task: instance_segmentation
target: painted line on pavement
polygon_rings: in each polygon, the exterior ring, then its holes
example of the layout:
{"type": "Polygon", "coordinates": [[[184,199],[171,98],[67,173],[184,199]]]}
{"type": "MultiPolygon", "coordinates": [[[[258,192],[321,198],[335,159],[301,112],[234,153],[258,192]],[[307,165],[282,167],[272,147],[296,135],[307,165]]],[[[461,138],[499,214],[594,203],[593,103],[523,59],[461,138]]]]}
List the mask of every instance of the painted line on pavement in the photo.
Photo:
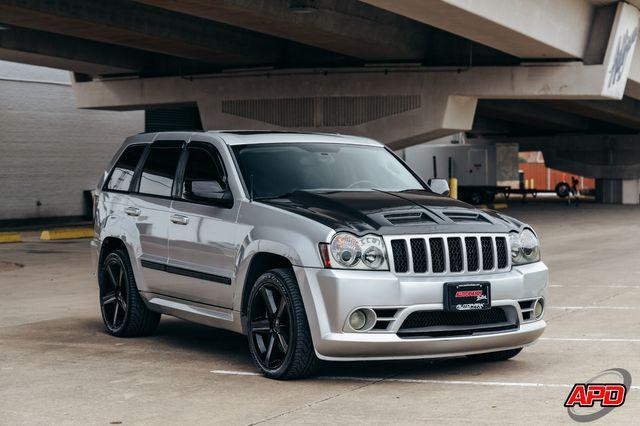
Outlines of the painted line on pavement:
{"type": "Polygon", "coordinates": [[[608,342],[615,343],[613,342],[628,343],[640,343],[640,338],[575,338],[553,337],[542,337],[538,339],[541,341],[557,341],[580,342],[608,342]]]}
{"type": "Polygon", "coordinates": [[[553,309],[570,310],[590,310],[594,309],[603,310],[636,310],[640,309],[640,306],[550,306],[549,308],[553,309]]]}
{"type": "Polygon", "coordinates": [[[604,286],[592,285],[571,285],[555,284],[551,284],[547,287],[552,288],[565,288],[563,287],[572,288],[596,288],[594,289],[601,288],[629,288],[640,289],[640,285],[630,284],[608,285],[604,286]]]}
{"type": "MultiPolygon", "coordinates": [[[[325,380],[360,381],[373,382],[394,382],[403,383],[426,384],[460,385],[483,386],[510,387],[552,388],[573,388],[573,384],[534,383],[532,382],[504,382],[482,381],[456,380],[421,379],[399,378],[393,378],[345,376],[317,376],[316,379],[325,380]]],[[[244,376],[262,376],[261,374],[254,372],[235,371],[225,370],[211,370],[210,372],[214,374],[244,376]]],[[[640,386],[631,386],[630,389],[640,389],[640,386]]]]}

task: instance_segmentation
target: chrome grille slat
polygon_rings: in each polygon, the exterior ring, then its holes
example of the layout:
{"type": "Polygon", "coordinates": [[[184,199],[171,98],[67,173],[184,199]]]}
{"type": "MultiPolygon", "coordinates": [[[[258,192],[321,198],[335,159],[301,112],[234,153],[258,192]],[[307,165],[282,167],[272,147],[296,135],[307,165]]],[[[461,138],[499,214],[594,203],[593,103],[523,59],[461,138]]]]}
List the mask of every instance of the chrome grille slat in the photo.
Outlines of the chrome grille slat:
{"type": "Polygon", "coordinates": [[[390,256],[391,270],[396,273],[406,275],[429,276],[496,273],[511,270],[510,240],[503,234],[431,234],[429,235],[413,235],[391,236],[385,237],[385,243],[390,256]]]}

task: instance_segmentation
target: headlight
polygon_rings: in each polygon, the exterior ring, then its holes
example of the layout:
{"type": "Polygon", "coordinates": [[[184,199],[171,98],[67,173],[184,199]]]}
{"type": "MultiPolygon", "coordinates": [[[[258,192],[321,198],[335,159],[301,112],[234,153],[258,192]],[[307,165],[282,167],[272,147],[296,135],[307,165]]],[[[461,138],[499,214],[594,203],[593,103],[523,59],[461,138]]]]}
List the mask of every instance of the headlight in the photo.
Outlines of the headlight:
{"type": "Polygon", "coordinates": [[[320,245],[321,254],[325,267],[337,269],[355,269],[378,270],[389,270],[385,246],[383,240],[380,236],[372,235],[367,235],[362,237],[358,237],[352,234],[344,232],[340,232],[335,235],[330,244],[322,243],[320,245]]]}
{"type": "Polygon", "coordinates": [[[539,240],[531,229],[524,229],[521,233],[514,232],[510,233],[510,237],[512,261],[513,265],[518,265],[536,262],[540,260],[540,255],[539,240]]]}

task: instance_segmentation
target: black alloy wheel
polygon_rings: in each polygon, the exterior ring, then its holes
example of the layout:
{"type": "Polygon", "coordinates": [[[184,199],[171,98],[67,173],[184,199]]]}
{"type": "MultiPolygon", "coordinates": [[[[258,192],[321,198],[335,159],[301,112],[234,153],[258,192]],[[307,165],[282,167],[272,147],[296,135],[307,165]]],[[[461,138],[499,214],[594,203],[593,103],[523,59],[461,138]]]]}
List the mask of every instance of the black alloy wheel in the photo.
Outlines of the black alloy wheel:
{"type": "Polygon", "coordinates": [[[272,269],[262,274],[253,285],[247,301],[246,319],[249,348],[254,363],[265,376],[277,379],[297,379],[312,375],[320,365],[320,361],[316,356],[306,313],[296,278],[292,270],[288,268],[272,269]]]}
{"type": "Polygon", "coordinates": [[[287,298],[277,286],[267,282],[260,286],[251,302],[250,330],[252,342],[257,350],[257,358],[262,367],[266,370],[277,370],[283,363],[286,358],[290,348],[292,335],[291,330],[291,310],[287,298]]]}
{"type": "Polygon", "coordinates": [[[106,258],[103,264],[103,271],[100,289],[100,295],[101,307],[104,321],[107,328],[111,333],[116,333],[123,327],[128,315],[128,277],[122,259],[114,253],[110,253],[106,258]]]}
{"type": "Polygon", "coordinates": [[[160,313],[151,311],[143,301],[138,291],[132,267],[126,250],[119,249],[107,254],[101,264],[98,276],[100,304],[103,321],[108,332],[113,335],[120,337],[130,337],[150,335],[156,330],[161,317],[160,313]]]}

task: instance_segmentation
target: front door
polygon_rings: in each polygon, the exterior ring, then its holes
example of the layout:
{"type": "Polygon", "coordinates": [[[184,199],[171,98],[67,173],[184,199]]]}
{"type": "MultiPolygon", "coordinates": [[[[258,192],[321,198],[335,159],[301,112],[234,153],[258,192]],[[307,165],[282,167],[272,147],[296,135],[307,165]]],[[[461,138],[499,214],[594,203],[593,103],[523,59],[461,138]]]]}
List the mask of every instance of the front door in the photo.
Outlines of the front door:
{"type": "Polygon", "coordinates": [[[240,203],[226,205],[190,196],[193,187],[204,186],[220,192],[228,190],[228,181],[224,163],[217,148],[210,142],[191,142],[187,145],[185,167],[177,196],[172,205],[169,233],[169,261],[168,270],[174,277],[173,296],[220,307],[231,308],[233,300],[233,288],[231,284],[235,274],[236,261],[239,245],[236,239],[237,235],[235,221],[240,203]]]}

